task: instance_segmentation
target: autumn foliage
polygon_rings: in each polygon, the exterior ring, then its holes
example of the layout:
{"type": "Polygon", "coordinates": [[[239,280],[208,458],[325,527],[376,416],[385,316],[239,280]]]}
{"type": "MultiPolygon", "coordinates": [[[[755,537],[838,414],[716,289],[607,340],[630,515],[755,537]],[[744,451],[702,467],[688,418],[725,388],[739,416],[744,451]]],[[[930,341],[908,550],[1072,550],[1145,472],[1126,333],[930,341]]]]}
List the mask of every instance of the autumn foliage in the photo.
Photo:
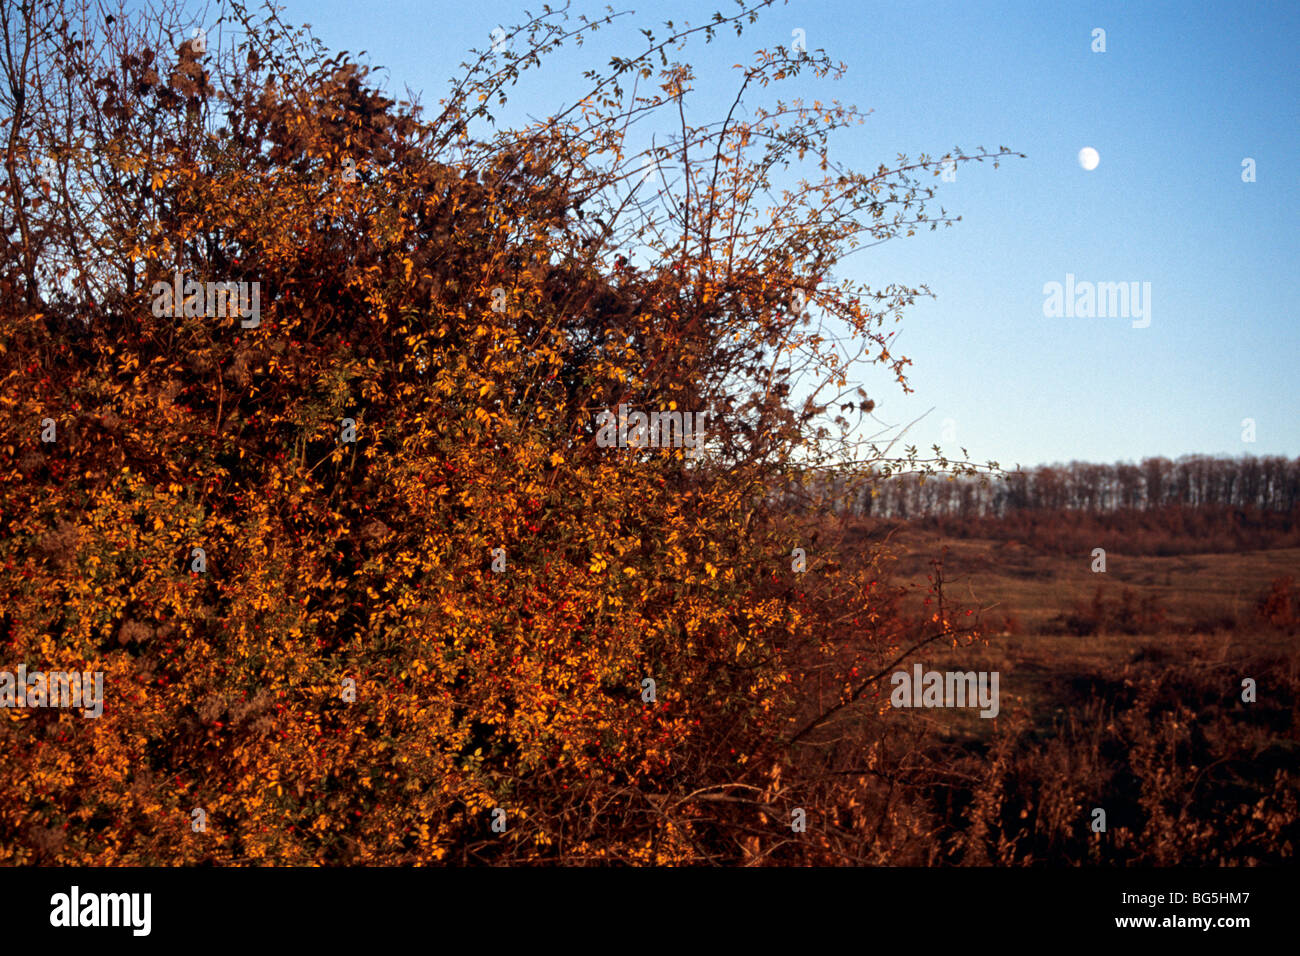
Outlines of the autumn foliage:
{"type": "Polygon", "coordinates": [[[947,156],[856,174],[828,159],[829,134],[859,116],[840,104],[760,103],[771,82],[837,72],[825,59],[776,49],[735,71],[747,110],[696,127],[684,119],[693,73],[670,58],[685,41],[745,28],[755,9],[680,28],[591,77],[591,95],[542,122],[498,131],[488,120],[514,82],[559,46],[621,21],[545,15],[511,32],[511,50],[480,55],[429,112],[381,93],[364,67],[267,15],[234,4],[204,45],[165,12],[107,18],[59,3],[6,14],[0,257],[0,594],[0,668],[77,668],[105,673],[104,716],[33,709],[0,712],[0,861],[117,864],[844,861],[859,838],[828,825],[846,799],[800,751],[842,707],[869,705],[881,672],[918,644],[972,639],[971,618],[951,619],[938,576],[925,620],[903,622],[877,553],[836,555],[825,516],[776,504],[791,469],[832,468],[878,451],[855,441],[868,401],[854,370],[874,364],[906,383],[881,326],[921,291],[864,288],[835,277],[836,262],[858,245],[951,221],[926,212],[927,180],[947,156]],[[710,412],[703,451],[597,447],[596,415],[617,407],[710,412]],[[259,320],[157,312],[155,285],[183,279],[260,284],[259,320]],[[659,145],[635,148],[628,119],[650,115],[676,123],[659,145]],[[810,830],[792,841],[792,808],[806,808],[810,830]]]}

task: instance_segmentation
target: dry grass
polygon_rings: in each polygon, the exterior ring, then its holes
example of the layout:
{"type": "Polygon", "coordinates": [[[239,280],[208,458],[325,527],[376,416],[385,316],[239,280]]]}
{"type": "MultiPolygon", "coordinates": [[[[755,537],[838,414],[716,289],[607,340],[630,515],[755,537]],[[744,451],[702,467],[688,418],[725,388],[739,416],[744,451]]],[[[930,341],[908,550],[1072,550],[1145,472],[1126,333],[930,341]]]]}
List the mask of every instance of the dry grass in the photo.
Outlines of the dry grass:
{"type": "Polygon", "coordinates": [[[1025,633],[1043,632],[1051,619],[1076,605],[1089,602],[1099,586],[1108,600],[1115,601],[1125,587],[1167,609],[1169,629],[1184,632],[1230,629],[1253,623],[1255,600],[1272,580],[1300,570],[1300,549],[1263,550],[1236,554],[1199,554],[1168,556],[1128,556],[1117,550],[1106,549],[1106,573],[1093,573],[1091,553],[1085,552],[1071,558],[1039,553],[1020,543],[979,539],[944,539],[912,532],[893,539],[904,552],[896,566],[898,575],[923,584],[929,557],[946,545],[948,549],[945,565],[953,596],[988,609],[991,620],[1008,613],[1018,618],[1025,633]]]}
{"type": "Polygon", "coordinates": [[[982,608],[989,642],[972,647],[931,649],[921,661],[930,670],[999,671],[1001,712],[996,719],[981,719],[975,709],[891,709],[886,688],[817,757],[832,775],[863,767],[852,804],[859,809],[835,833],[846,847],[860,839],[854,858],[886,863],[959,864],[1254,865],[1291,861],[1300,835],[1296,796],[1300,786],[1300,627],[1272,625],[1255,611],[1261,595],[1300,566],[1300,549],[1137,558],[1108,549],[1106,574],[1091,572],[1091,554],[1066,559],[1003,541],[942,539],[908,530],[894,538],[899,576],[923,587],[929,558],[948,544],[945,572],[951,596],[982,608]],[[1159,625],[1138,631],[1142,606],[1161,612],[1159,625]],[[1092,832],[1093,809],[1106,810],[1107,832],[1092,832]],[[1257,701],[1242,701],[1242,679],[1257,683],[1257,701]],[[1084,621],[1082,635],[1059,632],[1071,616],[1084,621]]]}

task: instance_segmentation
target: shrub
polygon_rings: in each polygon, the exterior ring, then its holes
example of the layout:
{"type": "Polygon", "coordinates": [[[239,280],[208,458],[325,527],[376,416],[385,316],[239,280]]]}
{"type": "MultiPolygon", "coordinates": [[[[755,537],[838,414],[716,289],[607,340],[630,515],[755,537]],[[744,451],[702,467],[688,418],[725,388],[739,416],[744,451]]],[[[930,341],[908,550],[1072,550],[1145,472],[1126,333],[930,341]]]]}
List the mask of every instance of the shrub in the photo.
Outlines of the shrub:
{"type": "Polygon", "coordinates": [[[1256,613],[1259,618],[1274,627],[1294,633],[1300,621],[1296,614],[1300,607],[1300,593],[1297,589],[1294,577],[1288,575],[1275,578],[1259,596],[1256,603],[1256,613]]]}
{"type": "MultiPolygon", "coordinates": [[[[884,321],[921,293],[901,288],[880,295],[834,277],[834,266],[868,231],[877,242],[929,221],[914,175],[950,157],[817,178],[829,133],[859,117],[847,106],[788,107],[683,132],[683,141],[637,153],[619,136],[631,118],[677,117],[692,74],[666,56],[692,34],[742,28],[763,0],[699,28],[686,28],[596,75],[583,109],[515,130],[490,125],[512,84],[566,39],[585,37],[613,16],[572,26],[550,10],[510,34],[535,57],[485,51],[430,116],[375,89],[364,66],[324,51],[309,35],[230,3],[235,41],[169,46],[188,27],[165,8],[80,38],[58,4],[23,6],[41,69],[68,82],[35,89],[11,129],[58,161],[53,184],[40,178],[35,147],[0,185],[0,200],[24,237],[0,247],[0,566],[6,661],[103,671],[109,699],[102,718],[11,710],[0,725],[9,771],[0,784],[0,861],[104,864],[737,860],[770,791],[830,800],[824,779],[792,771],[788,740],[871,691],[866,666],[922,642],[971,634],[941,599],[921,622],[901,622],[879,582],[880,549],[860,556],[813,544],[823,524],[816,506],[791,510],[773,497],[793,473],[839,474],[862,453],[846,417],[873,407],[864,390],[844,405],[846,376],[878,362],[906,382],[884,321]],[[620,408],[711,414],[699,447],[609,447],[600,414],[620,408]],[[177,281],[259,284],[258,315],[198,314],[206,303],[166,291],[177,281]],[[815,176],[770,220],[758,206],[778,171],[804,160],[815,176]],[[641,176],[642,161],[686,164],[681,181],[641,176]],[[828,343],[804,305],[853,333],[828,343]]],[[[790,76],[835,72],[824,58],[762,52],[737,80],[751,93],[790,76]]],[[[885,466],[934,470],[961,463],[885,460],[885,466]]],[[[784,842],[773,827],[755,854],[784,842]]]]}

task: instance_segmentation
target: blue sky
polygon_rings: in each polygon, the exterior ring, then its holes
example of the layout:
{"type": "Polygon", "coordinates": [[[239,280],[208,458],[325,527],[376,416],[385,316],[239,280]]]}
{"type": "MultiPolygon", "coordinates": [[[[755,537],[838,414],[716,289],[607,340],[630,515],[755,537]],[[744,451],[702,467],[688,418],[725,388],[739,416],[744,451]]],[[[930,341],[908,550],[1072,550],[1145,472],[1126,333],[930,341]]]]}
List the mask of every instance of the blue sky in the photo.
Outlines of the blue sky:
{"type": "MultiPolygon", "coordinates": [[[[873,111],[866,123],[835,138],[832,154],[849,166],[868,171],[902,153],[941,155],[954,146],[1007,146],[1028,158],[959,166],[955,183],[938,183],[934,204],[964,218],[955,226],[870,248],[841,263],[839,274],[876,285],[926,283],[936,295],[905,312],[898,349],[913,360],[908,397],[882,373],[866,381],[883,422],[913,425],[905,440],[926,448],[934,443],[1009,467],[1070,460],[1115,461],[1187,454],[1300,454],[1300,247],[1295,226],[1300,207],[1299,3],[1062,3],[902,2],[797,0],[767,11],[742,37],[691,45],[682,56],[698,71],[692,119],[720,118],[737,86],[733,66],[761,46],[790,45],[792,29],[849,68],[843,80],[770,89],[770,95],[833,98],[873,111]],[[1044,284],[1065,281],[1068,272],[1078,281],[1151,283],[1150,326],[1136,329],[1129,318],[1044,317],[1044,284]],[[1100,165],[1086,172],[1076,158],[1085,145],[1098,150],[1100,165]],[[1092,52],[1094,27],[1106,30],[1106,53],[1092,52]],[[1256,182],[1242,182],[1242,160],[1255,159],[1256,182]],[[1241,440],[1246,418],[1255,421],[1255,442],[1241,440]]],[[[493,28],[518,22],[541,3],[281,0],[288,23],[307,23],[332,50],[367,51],[368,62],[386,67],[387,89],[400,95],[408,85],[433,106],[470,46],[485,47],[493,28]]],[[[511,106],[541,116],[578,95],[580,70],[642,48],[633,25],[660,27],[664,19],[701,23],[731,3],[633,4],[638,14],[582,50],[567,48],[519,87],[511,106]]],[[[599,16],[602,6],[577,2],[572,10],[599,16]]]]}

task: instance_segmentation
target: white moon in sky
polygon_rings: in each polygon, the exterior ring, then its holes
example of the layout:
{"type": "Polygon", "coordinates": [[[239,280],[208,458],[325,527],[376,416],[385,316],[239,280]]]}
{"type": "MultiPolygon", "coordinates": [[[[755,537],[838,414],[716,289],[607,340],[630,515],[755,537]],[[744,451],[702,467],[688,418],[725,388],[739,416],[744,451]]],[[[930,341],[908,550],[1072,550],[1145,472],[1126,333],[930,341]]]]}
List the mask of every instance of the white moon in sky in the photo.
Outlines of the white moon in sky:
{"type": "Polygon", "coordinates": [[[1100,161],[1100,156],[1096,149],[1089,147],[1085,147],[1078,152],[1078,162],[1083,169],[1089,171],[1096,169],[1100,161]]]}

